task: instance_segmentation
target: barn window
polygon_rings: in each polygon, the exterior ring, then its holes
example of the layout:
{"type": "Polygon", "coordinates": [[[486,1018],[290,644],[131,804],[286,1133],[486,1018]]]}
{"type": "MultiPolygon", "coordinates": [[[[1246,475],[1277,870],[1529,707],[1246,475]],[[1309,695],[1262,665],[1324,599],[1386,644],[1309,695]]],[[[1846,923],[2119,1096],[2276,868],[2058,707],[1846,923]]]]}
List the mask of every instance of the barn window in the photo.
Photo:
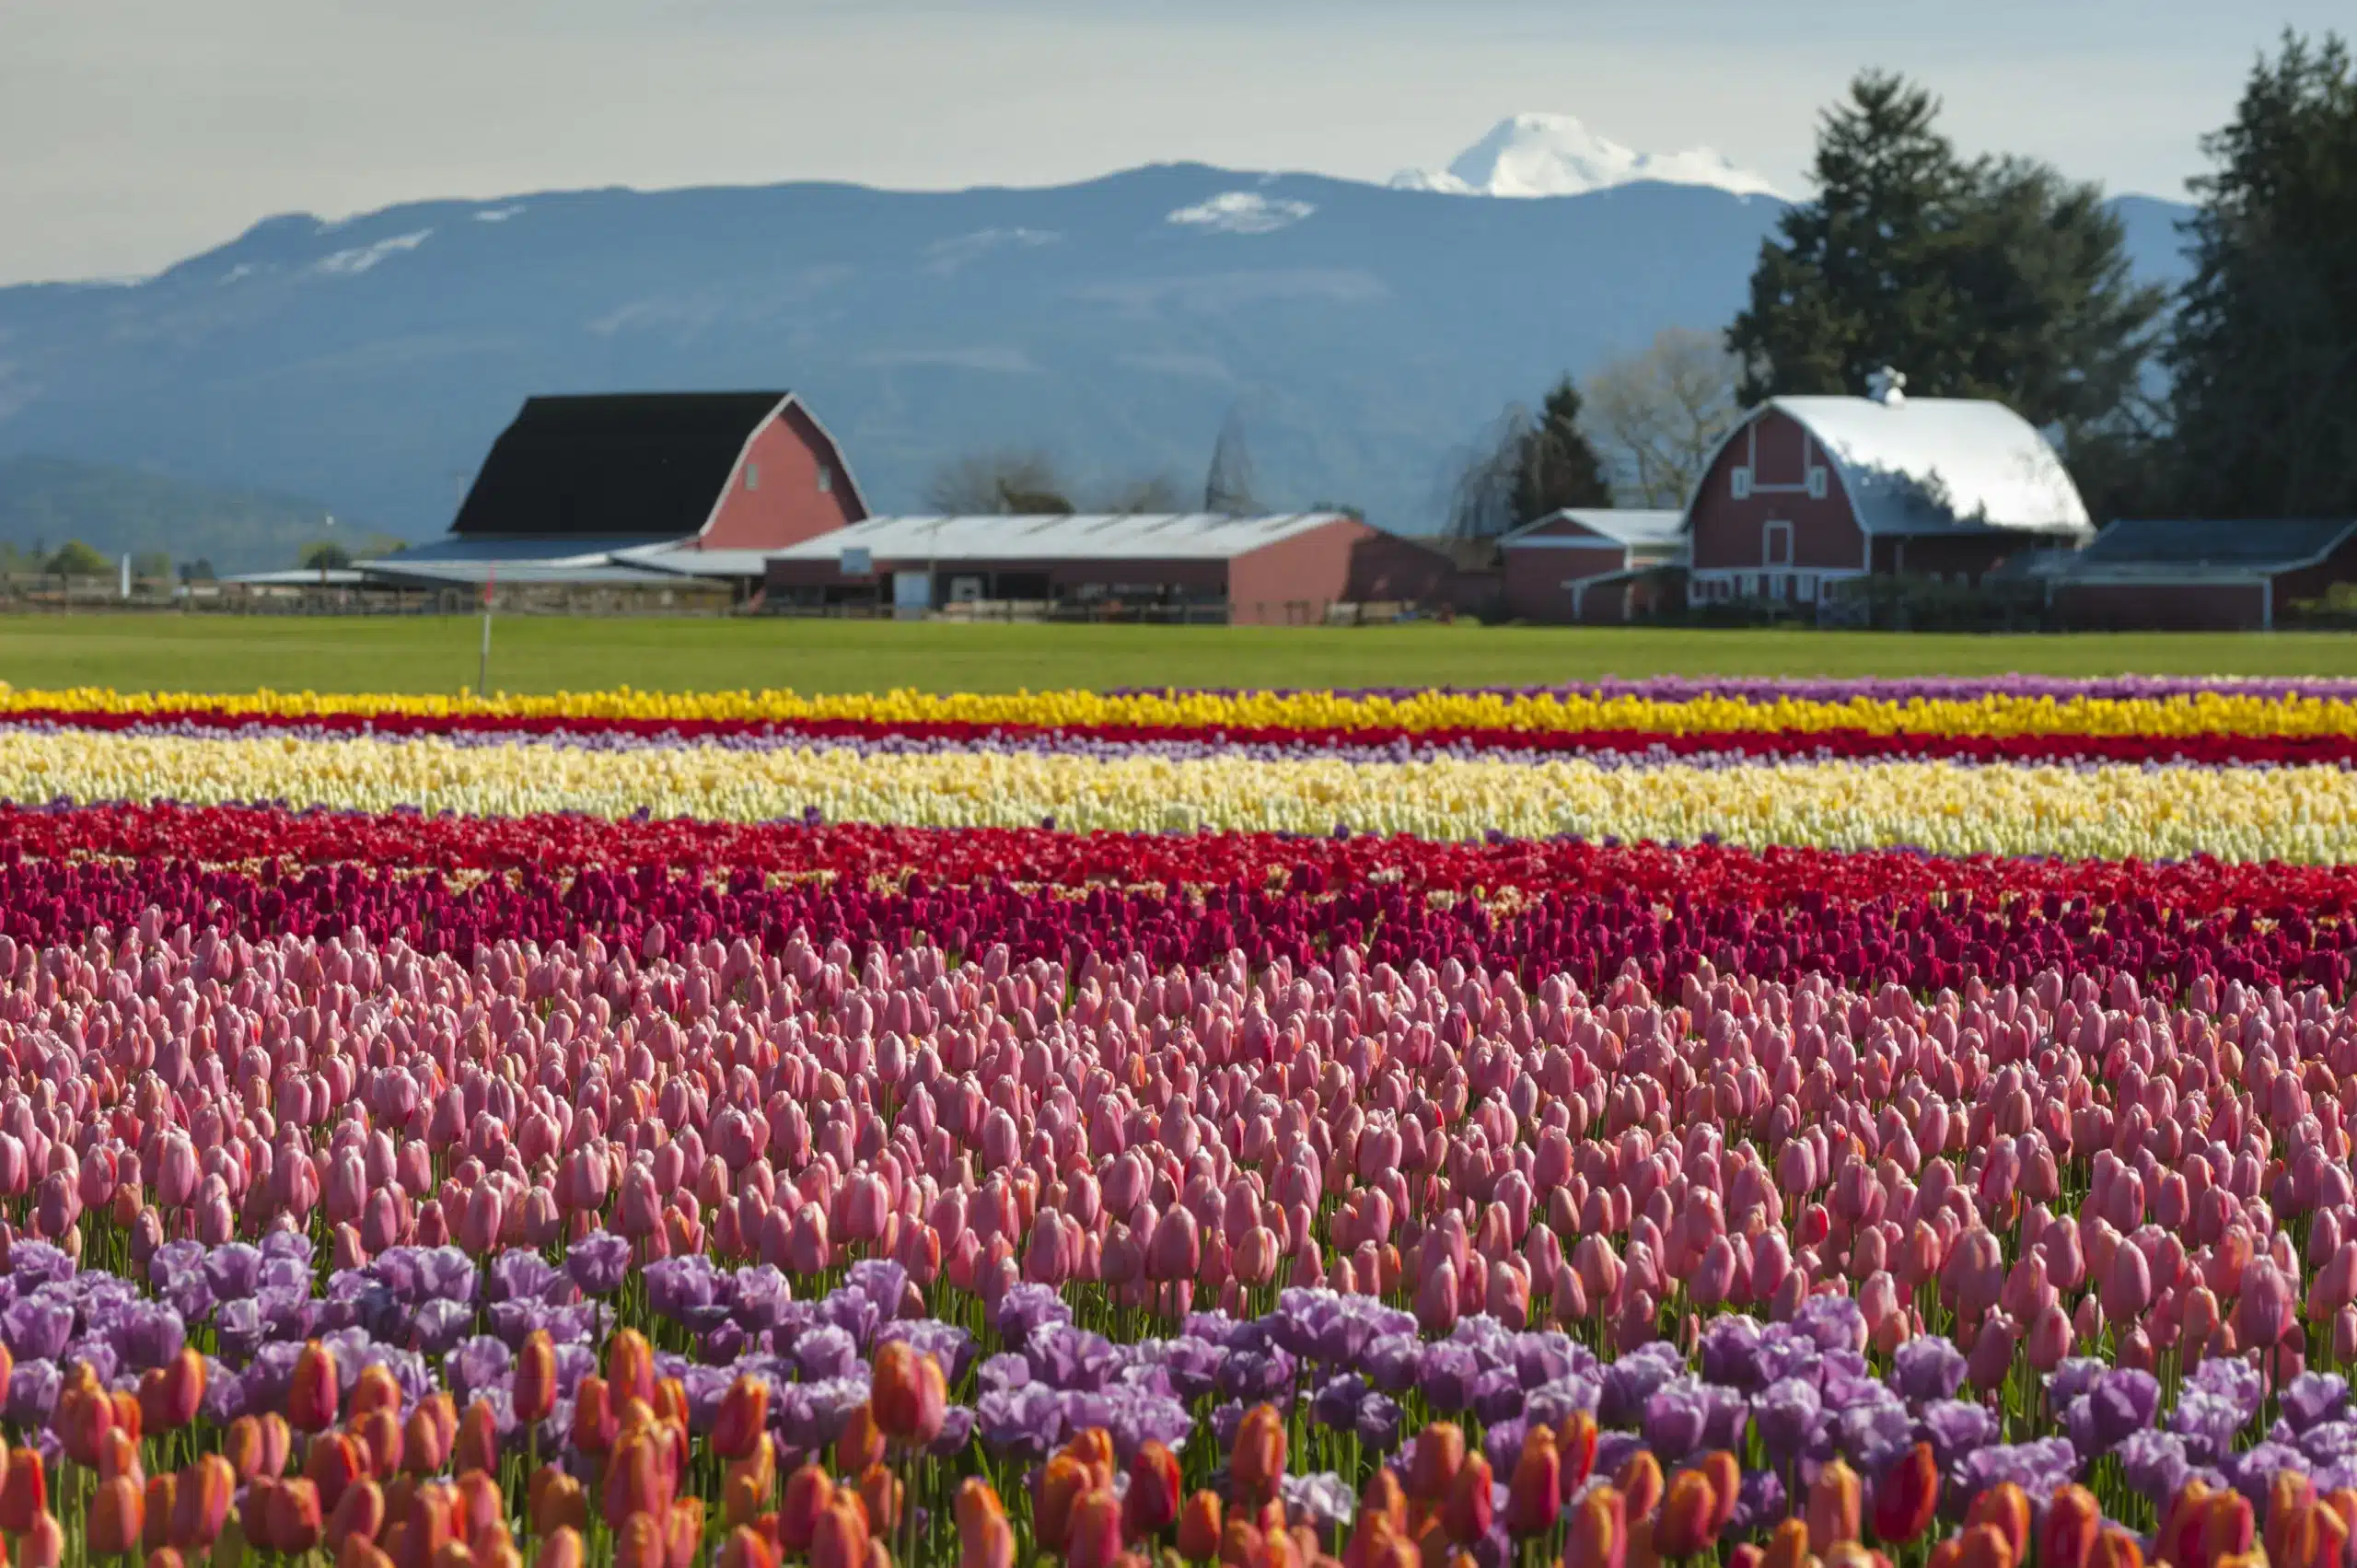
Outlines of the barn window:
{"type": "Polygon", "coordinates": [[[1793,559],[1793,528],[1788,520],[1770,520],[1763,530],[1763,564],[1772,566],[1790,564],[1793,559]]]}
{"type": "Polygon", "coordinates": [[[819,467],[817,474],[817,488],[821,493],[830,493],[832,488],[832,476],[830,467],[822,464],[819,467]]]}
{"type": "Polygon", "coordinates": [[[757,491],[760,485],[760,470],[757,463],[748,463],[745,470],[744,486],[747,491],[757,491]]]}
{"type": "Polygon", "coordinates": [[[1731,493],[1734,499],[1739,500],[1747,499],[1752,493],[1753,472],[1749,466],[1737,466],[1731,470],[1731,493]]]}
{"type": "Polygon", "coordinates": [[[1827,470],[1823,467],[1812,465],[1806,471],[1806,493],[1812,499],[1824,499],[1828,491],[1827,470]]]}

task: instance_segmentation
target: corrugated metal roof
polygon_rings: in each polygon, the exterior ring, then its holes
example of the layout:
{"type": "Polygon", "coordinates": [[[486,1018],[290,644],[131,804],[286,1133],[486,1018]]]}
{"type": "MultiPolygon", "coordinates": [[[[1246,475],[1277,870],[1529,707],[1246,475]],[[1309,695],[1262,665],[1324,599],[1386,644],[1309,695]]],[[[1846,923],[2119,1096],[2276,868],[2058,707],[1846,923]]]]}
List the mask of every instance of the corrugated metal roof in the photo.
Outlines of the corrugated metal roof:
{"type": "Polygon", "coordinates": [[[2084,505],[2058,455],[2032,425],[2003,403],[1978,400],[1907,398],[1894,403],[1851,396],[1792,396],[1771,399],[1769,404],[1804,424],[1831,459],[1863,527],[1868,533],[1919,534],[1991,527],[2022,530],[2085,532],[2091,525],[2084,505]]]}
{"type": "Polygon", "coordinates": [[[1007,516],[993,515],[876,517],[768,554],[770,559],[831,562],[848,549],[864,548],[879,561],[978,560],[1009,562],[1081,559],[1121,560],[1229,559],[1347,519],[1343,514],[1328,512],[1240,517],[1206,514],[1007,516]]]}
{"type": "Polygon", "coordinates": [[[713,578],[755,578],[763,575],[773,551],[752,549],[692,549],[670,542],[614,552],[611,560],[620,564],[679,575],[713,578]]]}
{"type": "Polygon", "coordinates": [[[501,586],[682,586],[679,575],[621,566],[607,563],[556,564],[538,563],[411,563],[398,557],[362,564],[369,578],[387,583],[403,582],[441,586],[480,586],[490,580],[501,586]]]}
{"type": "Polygon", "coordinates": [[[356,587],[371,581],[369,575],[353,568],[331,568],[323,573],[319,569],[299,567],[238,575],[219,579],[222,583],[253,587],[288,586],[293,587],[356,587]]]}
{"type": "Polygon", "coordinates": [[[1559,519],[1568,519],[1601,536],[1629,545],[1677,545],[1684,542],[1686,514],[1678,510],[1601,508],[1563,508],[1538,518],[1505,536],[1504,542],[1509,546],[1530,536],[1539,536],[1559,519]]]}
{"type": "Polygon", "coordinates": [[[680,538],[674,534],[640,534],[595,540],[540,537],[475,537],[446,536],[392,555],[357,563],[366,566],[408,567],[496,563],[502,565],[568,566],[602,564],[619,552],[671,545],[680,538]]]}
{"type": "Polygon", "coordinates": [[[2357,518],[2271,518],[2252,520],[2131,519],[2109,524],[2073,563],[2073,568],[2102,569],[2128,565],[2216,565],[2249,569],[2282,569],[2322,560],[2357,528],[2357,518]]]}

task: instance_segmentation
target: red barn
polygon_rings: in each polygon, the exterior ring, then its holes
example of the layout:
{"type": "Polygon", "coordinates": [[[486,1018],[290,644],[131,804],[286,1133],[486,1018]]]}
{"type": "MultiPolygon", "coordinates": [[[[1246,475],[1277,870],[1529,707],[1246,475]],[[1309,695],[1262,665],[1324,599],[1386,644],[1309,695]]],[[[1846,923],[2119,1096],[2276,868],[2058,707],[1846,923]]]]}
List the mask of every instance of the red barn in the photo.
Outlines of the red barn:
{"type": "Polygon", "coordinates": [[[781,391],[534,397],[494,443],[446,539],[363,566],[371,575],[440,586],[482,582],[656,583],[686,575],[758,582],[769,553],[866,518],[867,509],[838,445],[794,393],[781,391]]]}
{"type": "Polygon", "coordinates": [[[1685,553],[1684,514],[1675,511],[1573,508],[1556,511],[1504,537],[1504,608],[1511,619],[1534,621],[1615,623],[1651,614],[1685,553]]]}
{"type": "Polygon", "coordinates": [[[2006,406],[1984,401],[1905,398],[1891,376],[1873,397],[1803,396],[1774,398],[1752,411],[1713,456],[1689,505],[1689,598],[1693,602],[1763,598],[1811,602],[1834,582],[1873,575],[1907,575],[1977,582],[2000,562],[2026,552],[2082,544],[2092,533],[2086,510],[2059,457],[2035,428],[2006,406]]]}

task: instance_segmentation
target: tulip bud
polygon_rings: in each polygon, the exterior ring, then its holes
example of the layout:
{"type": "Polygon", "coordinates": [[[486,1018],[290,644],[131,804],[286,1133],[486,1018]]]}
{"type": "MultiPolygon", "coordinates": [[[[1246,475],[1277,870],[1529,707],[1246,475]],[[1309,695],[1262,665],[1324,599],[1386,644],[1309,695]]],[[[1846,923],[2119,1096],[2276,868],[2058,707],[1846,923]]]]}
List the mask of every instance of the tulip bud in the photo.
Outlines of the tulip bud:
{"type": "Polygon", "coordinates": [[[517,1357],[511,1393],[516,1417],[520,1423],[536,1424],[547,1419],[553,1410],[558,1390],[553,1343],[546,1330],[535,1330],[528,1336],[517,1357]]]}
{"type": "Polygon", "coordinates": [[[1487,1456],[1478,1451],[1469,1454],[1458,1469],[1442,1509],[1442,1525],[1451,1539],[1469,1547],[1484,1539],[1489,1535],[1493,1515],[1493,1480],[1487,1456]]]}
{"type": "Polygon", "coordinates": [[[141,1551],[145,1522],[145,1490],[128,1476],[119,1476],[102,1482],[91,1498],[87,1514],[86,1539],[89,1551],[100,1556],[119,1556],[141,1551]]]}
{"type": "Polygon", "coordinates": [[[1877,1539],[1888,1547],[1910,1545],[1930,1529],[1939,1499],[1940,1479],[1935,1454],[1928,1443],[1919,1442],[1889,1469],[1875,1489],[1872,1524],[1877,1539]]]}
{"type": "Polygon", "coordinates": [[[1562,1493],[1562,1464],[1553,1430],[1539,1424],[1527,1432],[1509,1484],[1505,1525],[1510,1535],[1523,1539],[1550,1532],[1560,1516],[1562,1493]]]}
{"type": "Polygon", "coordinates": [[[1286,1470],[1286,1438],[1284,1425],[1272,1406],[1263,1403],[1247,1411],[1237,1429],[1230,1455],[1231,1491],[1239,1503],[1254,1507],[1276,1496],[1278,1483],[1286,1470]]]}
{"type": "Polygon", "coordinates": [[[2042,1568],[2089,1568],[2103,1522],[2101,1508],[2095,1496],[2083,1486],[2068,1485],[2057,1490],[2048,1505],[2039,1533],[2038,1561],[2042,1568]]]}
{"type": "Polygon", "coordinates": [[[1837,1458],[1821,1469],[1808,1493],[1806,1510],[1808,1545],[1812,1551],[1821,1556],[1836,1543],[1859,1539],[1862,1506],[1860,1479],[1845,1461],[1837,1458]]]}
{"type": "Polygon", "coordinates": [[[1206,1562],[1218,1553],[1224,1534],[1221,1501],[1216,1493],[1204,1489],[1191,1495],[1180,1510],[1176,1542],[1178,1554],[1190,1562],[1206,1562]]]}
{"type": "Polygon", "coordinates": [[[31,1529],[35,1518],[46,1511],[46,1476],[39,1449],[29,1446],[7,1451],[6,1475],[0,1478],[0,1531],[19,1536],[31,1529]]]}
{"type": "Polygon", "coordinates": [[[1466,1445],[1462,1430],[1453,1423],[1435,1421],[1418,1437],[1408,1480],[1409,1495],[1434,1509],[1447,1498],[1465,1458],[1466,1445]]]}
{"type": "Polygon", "coordinates": [[[1658,1557],[1678,1562],[1701,1553],[1716,1543],[1718,1504],[1712,1482],[1698,1469],[1682,1469],[1670,1478],[1654,1529],[1653,1547],[1658,1557]]]}
{"type": "Polygon", "coordinates": [[[781,1547],[787,1554],[799,1555],[808,1552],[820,1516],[831,1504],[835,1488],[830,1475],[817,1464],[805,1464],[788,1479],[779,1514],[778,1529],[781,1547]]]}
{"type": "Polygon", "coordinates": [[[29,1528],[17,1538],[16,1568],[59,1568],[64,1551],[64,1539],[61,1525],[54,1516],[44,1511],[35,1516],[29,1528]]]}
{"type": "Polygon", "coordinates": [[[296,1359],[287,1397],[286,1420],[294,1429],[308,1434],[324,1430],[335,1423],[340,1392],[337,1366],[332,1352],[318,1341],[308,1342],[296,1359]]]}
{"type": "Polygon", "coordinates": [[[1128,1469],[1129,1485],[1123,1499],[1124,1533],[1133,1539],[1156,1536],[1176,1522],[1182,1499],[1180,1469],[1176,1456],[1159,1441],[1149,1439],[1140,1445],[1128,1469]]]}
{"type": "Polygon", "coordinates": [[[876,1351],[870,1395],[878,1428],[891,1441],[911,1447],[926,1446],[938,1437],[946,1417],[946,1382],[937,1360],[901,1340],[888,1341],[876,1351]]]}
{"type": "Polygon", "coordinates": [[[1629,1531],[1625,1498],[1617,1487],[1608,1483],[1586,1490],[1572,1508],[1566,1529],[1562,1568],[1622,1568],[1628,1557],[1629,1531]]]}

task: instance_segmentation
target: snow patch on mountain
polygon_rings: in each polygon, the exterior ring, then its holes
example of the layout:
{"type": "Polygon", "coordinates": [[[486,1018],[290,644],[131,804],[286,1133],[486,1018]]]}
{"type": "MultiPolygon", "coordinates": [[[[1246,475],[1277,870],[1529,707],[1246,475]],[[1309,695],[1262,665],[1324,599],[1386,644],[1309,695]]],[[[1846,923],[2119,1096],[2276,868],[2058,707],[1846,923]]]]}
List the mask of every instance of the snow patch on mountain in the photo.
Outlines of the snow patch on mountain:
{"type": "Polygon", "coordinates": [[[1166,215],[1168,223],[1225,233],[1258,234],[1276,231],[1310,216],[1316,209],[1311,203],[1267,196],[1258,192],[1236,191],[1216,195],[1202,203],[1174,210],[1166,215]]]}
{"type": "Polygon", "coordinates": [[[1769,179],[1740,167],[1713,148],[1699,146],[1670,154],[1642,153],[1590,132],[1575,116],[1526,112],[1505,119],[1441,171],[1407,170],[1392,179],[1393,187],[1457,194],[1526,198],[1576,195],[1633,182],[1655,181],[1712,187],[1740,195],[1782,195],[1769,179]]]}
{"type": "Polygon", "coordinates": [[[314,270],[321,273],[350,275],[367,272],[391,256],[417,249],[434,231],[428,228],[387,238],[368,245],[336,251],[314,263],[314,270]]]}

